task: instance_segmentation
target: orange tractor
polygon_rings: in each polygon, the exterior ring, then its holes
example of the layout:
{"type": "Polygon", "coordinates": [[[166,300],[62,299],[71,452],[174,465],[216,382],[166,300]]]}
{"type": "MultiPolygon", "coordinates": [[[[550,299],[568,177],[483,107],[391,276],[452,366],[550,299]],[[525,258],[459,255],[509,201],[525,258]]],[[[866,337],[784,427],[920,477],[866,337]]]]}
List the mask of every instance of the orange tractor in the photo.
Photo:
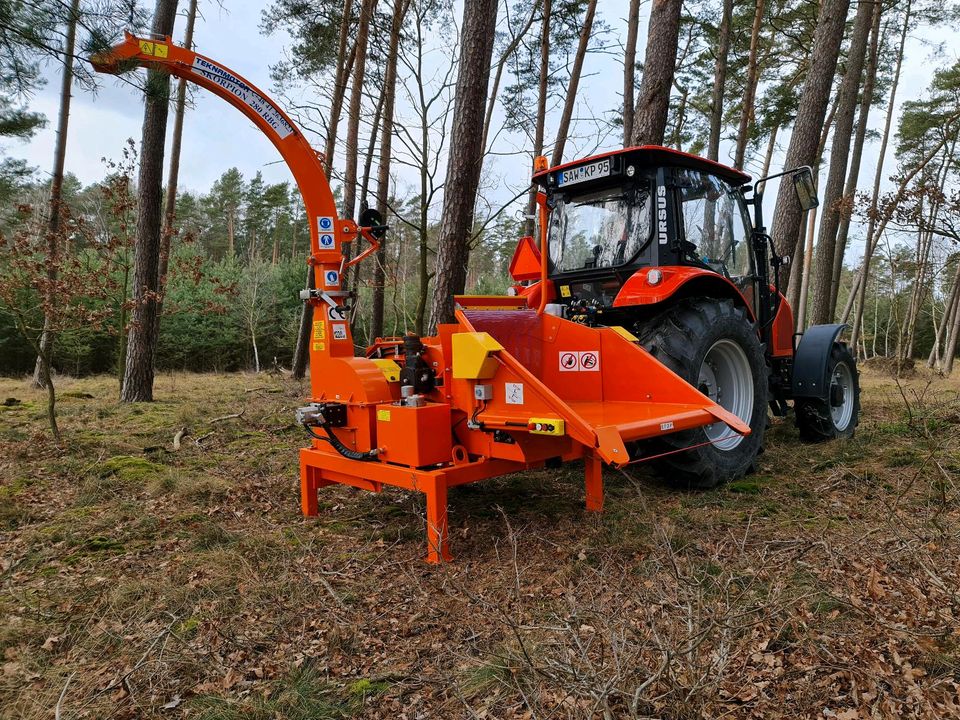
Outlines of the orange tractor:
{"type": "MultiPolygon", "coordinates": [[[[842,325],[816,326],[797,336],[792,311],[780,291],[779,268],[787,261],[775,255],[761,218],[762,180],[750,188],[750,177],[738,170],[660,146],[630,148],[551,168],[539,157],[533,182],[538,183],[539,237],[520,240],[510,268],[517,284],[507,296],[458,296],[455,323],[439,325],[435,336],[378,339],[357,357],[348,318],[352,298],[341,282],[346,269],[374,252],[386,227],[374,211],[363,212],[359,224],[339,216],[319,157],[293,122],[267,95],[226,67],[169,41],[128,36],[123,43],[91,59],[97,71],[116,73],[139,65],[164,69],[218,94],[251,119],[279,149],[299,185],[310,222],[311,256],[319,282],[301,298],[314,308],[310,345],[311,398],[296,415],[313,440],[300,454],[301,504],[305,515],[317,515],[319,489],[336,483],[377,492],[387,485],[421,492],[426,496],[427,561],[449,560],[447,502],[449,488],[504,474],[583,461],[588,510],[603,509],[603,465],[619,468],[647,460],[671,481],[706,488],[749,473],[761,448],[769,411],[784,416],[792,399],[801,435],[812,440],[851,436],[857,423],[859,396],[857,369],[848,348],[838,340],[842,325]],[[363,238],[370,245],[348,261],[347,246],[363,238]]],[[[781,174],[795,185],[805,210],[817,203],[808,167],[781,174]]]]}

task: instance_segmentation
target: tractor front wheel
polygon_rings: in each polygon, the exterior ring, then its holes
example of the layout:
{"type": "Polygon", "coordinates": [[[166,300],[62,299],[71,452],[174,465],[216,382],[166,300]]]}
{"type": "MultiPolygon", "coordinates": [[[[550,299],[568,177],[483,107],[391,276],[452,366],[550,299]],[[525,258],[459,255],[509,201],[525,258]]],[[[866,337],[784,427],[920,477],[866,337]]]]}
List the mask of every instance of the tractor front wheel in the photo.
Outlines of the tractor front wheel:
{"type": "Polygon", "coordinates": [[[796,422],[802,440],[808,442],[819,442],[852,436],[859,421],[860,399],[859,378],[854,357],[846,344],[835,342],[829,359],[830,383],[829,393],[827,399],[811,398],[796,398],[795,403],[796,422]]]}
{"type": "Polygon", "coordinates": [[[755,327],[742,307],[736,307],[732,301],[706,298],[682,301],[655,318],[638,324],[637,331],[642,345],[657,359],[719,405],[736,415],[751,427],[751,435],[741,436],[721,422],[693,430],[666,435],[658,440],[654,453],[664,455],[653,461],[656,471],[670,482],[688,487],[709,488],[741,477],[751,470],[760,451],[767,422],[768,374],[763,352],[755,327]]]}

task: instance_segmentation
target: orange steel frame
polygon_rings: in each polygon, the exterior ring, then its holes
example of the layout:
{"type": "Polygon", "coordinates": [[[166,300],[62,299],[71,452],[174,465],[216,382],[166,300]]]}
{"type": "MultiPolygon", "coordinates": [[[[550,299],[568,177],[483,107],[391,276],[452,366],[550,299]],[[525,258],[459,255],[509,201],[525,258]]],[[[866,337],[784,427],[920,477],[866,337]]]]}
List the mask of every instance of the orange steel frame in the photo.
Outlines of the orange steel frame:
{"type": "MultiPolygon", "coordinates": [[[[427,429],[435,433],[451,432],[451,457],[415,465],[391,463],[389,449],[375,461],[363,462],[345,457],[317,439],[301,451],[301,508],[307,517],[318,514],[318,489],[336,483],[379,493],[385,485],[421,492],[426,496],[428,562],[449,561],[447,499],[450,487],[545,465],[548,459],[585,460],[586,509],[599,512],[603,506],[602,464],[621,466],[630,462],[624,442],[663,434],[665,423],[675,432],[719,421],[745,435],[750,429],[612,329],[594,329],[542,314],[550,296],[546,273],[546,203],[542,193],[537,197],[541,221],[541,292],[534,334],[542,352],[556,360],[556,343],[565,337],[569,350],[604,350],[603,361],[614,373],[591,373],[589,378],[566,377],[546,361],[535,373],[507,351],[493,354],[497,375],[481,382],[494,384],[498,399],[482,405],[484,433],[462,421],[481,412],[473,395],[475,381],[452,376],[452,335],[477,331],[464,313],[458,310],[456,325],[441,325],[437,337],[423,339],[425,356],[444,382],[428,394],[428,413],[434,413],[439,405],[449,405],[450,427],[427,429]],[[531,434],[527,420],[540,414],[566,422],[562,437],[531,434]],[[529,396],[522,410],[503,401],[505,380],[525,382],[529,396]],[[492,430],[515,432],[514,444],[493,441],[492,430]],[[620,377],[616,370],[632,369],[637,378],[620,377]]],[[[119,73],[137,67],[163,70],[205,88],[237,108],[271,140],[291,170],[302,195],[310,224],[311,250],[308,261],[317,272],[317,290],[307,301],[315,308],[310,347],[312,401],[346,405],[348,424],[332,430],[343,444],[359,452],[375,447],[380,408],[390,408],[399,398],[399,383],[389,382],[374,361],[356,357],[349,323],[342,318],[344,270],[373,253],[379,245],[370,228],[360,227],[352,220],[339,218],[320,155],[311,146],[292,120],[264,93],[234,71],[206,57],[164,39],[141,38],[127,33],[122,43],[90,59],[98,72],[119,73]],[[345,245],[363,236],[371,245],[351,260],[345,260],[345,245]]],[[[521,312],[528,299],[461,297],[460,305],[496,315],[521,312]]],[[[396,437],[416,443],[418,429],[401,427],[396,437]]],[[[399,341],[377,340],[371,351],[396,346],[399,341]]]]}

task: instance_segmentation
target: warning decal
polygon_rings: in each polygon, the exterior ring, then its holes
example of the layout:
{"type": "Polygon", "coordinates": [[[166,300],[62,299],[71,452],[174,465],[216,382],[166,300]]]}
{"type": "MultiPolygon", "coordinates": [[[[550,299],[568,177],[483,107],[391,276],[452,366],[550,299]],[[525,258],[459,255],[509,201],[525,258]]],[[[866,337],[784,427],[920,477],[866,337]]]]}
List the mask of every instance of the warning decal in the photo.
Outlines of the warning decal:
{"type": "Polygon", "coordinates": [[[332,323],[333,340],[346,340],[347,338],[346,323],[332,323]]]}
{"type": "Polygon", "coordinates": [[[599,351],[561,351],[558,356],[559,360],[559,371],[564,372],[591,372],[600,370],[599,351]]]}
{"type": "Polygon", "coordinates": [[[596,351],[579,352],[579,369],[583,371],[599,371],[599,353],[596,351]]]}
{"type": "MultiPolygon", "coordinates": [[[[243,81],[231,73],[217,65],[201,57],[196,57],[193,64],[193,72],[205,79],[217,84],[237,97],[252,109],[283,139],[293,134],[294,130],[290,123],[285,119],[279,109],[243,81]]],[[[160,56],[155,44],[154,56],[160,56]]],[[[166,47],[162,56],[166,56],[166,47]]]]}
{"type": "Polygon", "coordinates": [[[325,349],[326,327],[326,321],[322,320],[316,320],[313,322],[312,343],[312,349],[315,351],[321,351],[325,349]]]}
{"type": "Polygon", "coordinates": [[[578,371],[578,352],[561,352],[559,355],[559,371],[578,371]]]}

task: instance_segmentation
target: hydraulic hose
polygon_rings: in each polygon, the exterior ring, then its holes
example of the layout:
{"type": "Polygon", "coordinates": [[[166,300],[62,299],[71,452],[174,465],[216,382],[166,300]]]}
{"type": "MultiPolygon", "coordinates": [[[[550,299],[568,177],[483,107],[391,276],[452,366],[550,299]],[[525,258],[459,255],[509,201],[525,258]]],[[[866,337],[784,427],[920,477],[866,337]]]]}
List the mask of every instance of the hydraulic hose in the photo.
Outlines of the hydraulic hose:
{"type": "Polygon", "coordinates": [[[360,461],[376,461],[380,450],[375,449],[365,452],[355,451],[345,446],[327,425],[319,425],[326,431],[326,436],[319,435],[309,424],[303,422],[303,426],[309,435],[318,440],[329,442],[334,449],[340,454],[348,459],[360,461]]]}

